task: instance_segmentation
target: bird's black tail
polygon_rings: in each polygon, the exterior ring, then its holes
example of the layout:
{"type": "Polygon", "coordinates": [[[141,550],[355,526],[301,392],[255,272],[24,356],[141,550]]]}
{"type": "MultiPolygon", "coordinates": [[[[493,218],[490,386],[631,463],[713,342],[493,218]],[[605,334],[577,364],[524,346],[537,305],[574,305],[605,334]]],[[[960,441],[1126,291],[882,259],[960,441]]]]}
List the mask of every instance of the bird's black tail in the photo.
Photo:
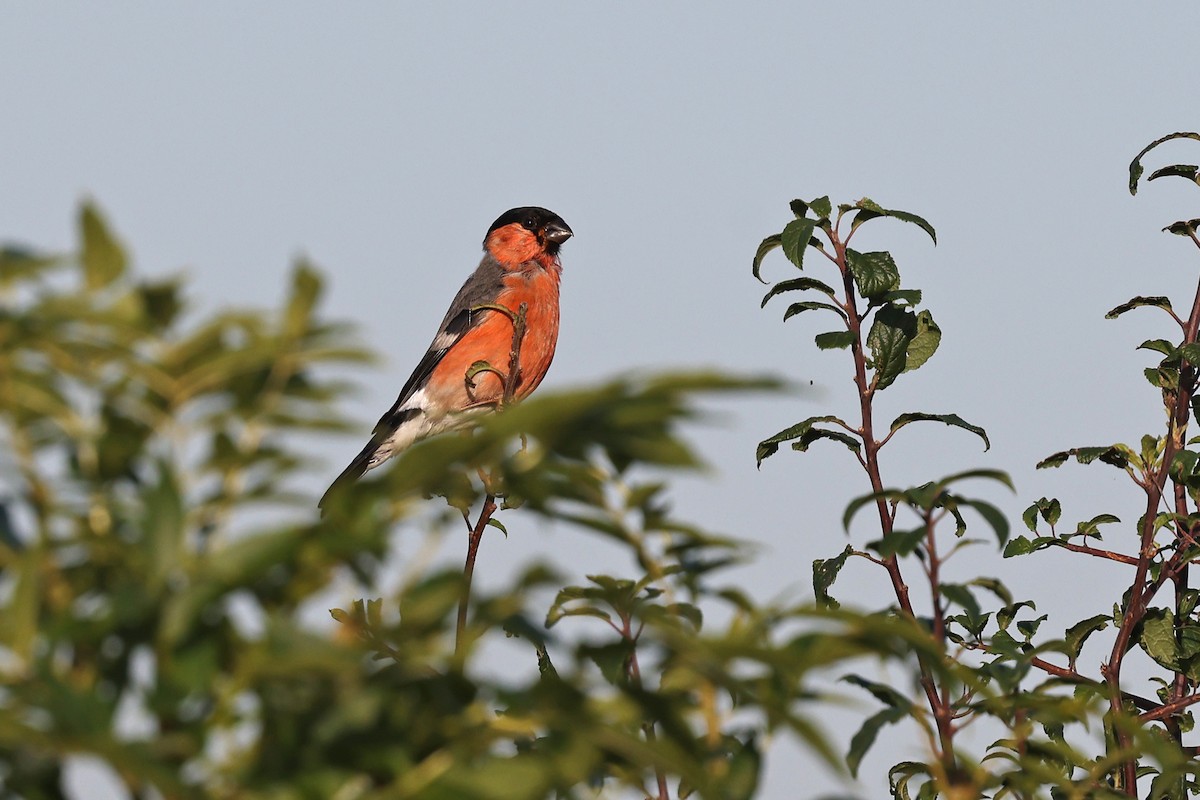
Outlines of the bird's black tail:
{"type": "Polygon", "coordinates": [[[369,461],[378,446],[373,440],[361,451],[333,482],[318,502],[322,518],[328,512],[327,505],[330,499],[343,492],[366,472],[369,461]]]}

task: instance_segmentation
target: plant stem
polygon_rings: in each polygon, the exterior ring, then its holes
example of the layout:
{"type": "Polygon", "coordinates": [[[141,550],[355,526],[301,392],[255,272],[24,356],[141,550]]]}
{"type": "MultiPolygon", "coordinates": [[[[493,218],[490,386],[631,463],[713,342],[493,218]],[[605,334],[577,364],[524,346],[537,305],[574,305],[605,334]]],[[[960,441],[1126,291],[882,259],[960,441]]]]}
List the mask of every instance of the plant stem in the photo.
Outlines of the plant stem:
{"type": "MultiPolygon", "coordinates": [[[[626,675],[631,685],[640,690],[642,686],[642,680],[638,661],[636,648],[638,636],[633,634],[631,626],[631,618],[622,613],[621,617],[622,625],[620,631],[623,638],[630,643],[631,647],[630,655],[626,665],[626,675]]],[[[665,773],[656,765],[655,770],[656,784],[658,792],[655,800],[669,800],[669,790],[665,773]]],[[[642,728],[647,742],[656,742],[656,732],[652,721],[643,722],[642,728]]]]}
{"type": "MultiPolygon", "coordinates": [[[[483,533],[498,507],[495,493],[489,492],[486,496],[476,523],[472,526],[464,513],[468,526],[468,547],[463,572],[463,582],[457,617],[455,647],[456,655],[461,655],[464,642],[474,568],[483,533]]],[[[513,333],[510,348],[507,374],[503,374],[503,393],[499,405],[501,409],[514,400],[517,386],[521,378],[520,353],[526,329],[527,303],[522,302],[515,314],[510,311],[508,315],[513,323],[513,333]]],[[[503,314],[503,308],[492,309],[503,314]]]]}
{"type": "Polygon", "coordinates": [[[497,507],[494,495],[488,494],[485,498],[479,517],[474,526],[470,528],[467,553],[463,573],[463,585],[458,612],[456,631],[456,654],[460,654],[463,647],[473,573],[477,555],[483,532],[497,507]]]}
{"type": "MultiPolygon", "coordinates": [[[[1145,591],[1150,564],[1155,552],[1154,544],[1155,522],[1174,457],[1183,446],[1190,417],[1190,402],[1195,389],[1196,367],[1186,360],[1182,364],[1162,456],[1157,468],[1146,482],[1146,510],[1143,518],[1138,563],[1129,594],[1129,599],[1108,662],[1101,671],[1109,685],[1110,711],[1115,716],[1122,713],[1121,670],[1125,653],[1129,648],[1133,631],[1145,615],[1152,593],[1145,591]]],[[[1195,343],[1200,324],[1200,285],[1198,285],[1191,312],[1185,325],[1183,345],[1195,343]]],[[[1121,763],[1121,788],[1128,796],[1136,796],[1137,759],[1129,758],[1121,763]]],[[[1126,751],[1132,746],[1129,734],[1114,725],[1117,748],[1126,751]]]]}
{"type": "MultiPolygon", "coordinates": [[[[862,330],[863,318],[857,305],[853,275],[849,269],[846,243],[840,239],[836,227],[828,232],[835,253],[833,259],[841,273],[845,300],[842,307],[845,312],[848,329],[853,336],[852,354],[855,365],[855,383],[858,390],[861,426],[857,432],[863,442],[864,453],[862,460],[874,493],[878,495],[876,502],[883,538],[892,534],[894,519],[882,494],[883,486],[878,456],[881,443],[874,438],[873,401],[876,387],[868,377],[862,330]]],[[[930,667],[924,657],[918,657],[920,683],[937,726],[941,750],[940,759],[948,775],[956,771],[956,760],[953,747],[954,726],[948,703],[940,696],[930,667]]],[[[882,560],[890,579],[897,601],[903,613],[916,624],[916,617],[897,556],[892,555],[882,560]]],[[[938,587],[933,584],[935,617],[941,618],[938,587]]]]}

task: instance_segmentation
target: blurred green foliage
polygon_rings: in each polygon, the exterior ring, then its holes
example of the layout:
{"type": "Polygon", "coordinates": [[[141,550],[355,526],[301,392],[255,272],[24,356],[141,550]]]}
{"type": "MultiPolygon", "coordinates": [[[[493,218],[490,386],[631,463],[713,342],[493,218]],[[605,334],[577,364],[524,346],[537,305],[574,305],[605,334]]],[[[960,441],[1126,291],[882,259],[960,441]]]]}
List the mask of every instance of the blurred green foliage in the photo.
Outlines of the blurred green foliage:
{"type": "Polygon", "coordinates": [[[770,384],[702,374],[633,378],[533,399],[485,421],[469,435],[447,435],[420,444],[343,495],[321,520],[308,490],[327,477],[306,453],[311,433],[347,430],[337,405],[349,386],[328,376],[371,359],[346,326],[318,314],[322,279],[309,264],[297,264],[279,309],[196,312],[184,279],[137,276],[125,248],[93,205],[81,207],[77,252],[52,256],[13,246],[0,250],[0,664],[0,796],[33,800],[63,797],[64,763],[85,754],[106,762],[134,796],[177,798],[521,798],[590,796],[605,784],[657,795],[742,798],[756,793],[764,744],[776,734],[791,735],[834,764],[832,751],[815,725],[807,676],[815,669],[865,654],[908,658],[913,637],[883,620],[832,611],[816,631],[798,625],[813,609],[759,603],[720,577],[745,554],[739,545],[676,519],[668,510],[662,478],[698,463],[679,432],[700,392],[758,390],[770,384]],[[350,576],[373,598],[396,524],[414,517],[431,494],[468,506],[481,497],[480,468],[506,488],[506,525],[540,517],[606,538],[632,555],[634,575],[590,577],[585,586],[563,586],[552,566],[532,563],[498,590],[472,598],[467,647],[454,652],[454,618],[463,578],[453,570],[414,575],[384,599],[344,598],[325,627],[311,623],[334,581],[350,576]],[[524,648],[526,668],[502,674],[481,653],[487,644],[524,648]]]}

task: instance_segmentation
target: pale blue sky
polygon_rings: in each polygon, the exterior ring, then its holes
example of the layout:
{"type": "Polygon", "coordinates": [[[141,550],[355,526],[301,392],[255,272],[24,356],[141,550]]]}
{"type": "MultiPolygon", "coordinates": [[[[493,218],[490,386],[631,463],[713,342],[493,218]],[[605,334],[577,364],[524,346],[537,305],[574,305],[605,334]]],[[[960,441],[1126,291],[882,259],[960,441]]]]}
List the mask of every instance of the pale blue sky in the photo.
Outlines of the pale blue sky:
{"type": "MultiPolygon", "coordinates": [[[[724,402],[722,424],[698,435],[715,477],[679,487],[683,515],[763,544],[764,558],[742,574],[761,596],[807,589],[811,561],[840,551],[843,503],[866,488],[847,453],[781,454],[754,471],[754,442],[801,418],[851,406],[844,354],[815,352],[809,319],[780,323],[783,305],[762,312],[748,263],[760,238],[783,227],[791,197],[871,198],[924,215],[939,229],[937,249],[917,229],[881,220],[859,244],[892,251],[944,331],[943,347],[928,365],[881,396],[882,413],[954,411],[987,428],[995,447],[985,455],[971,436],[934,427],[914,428],[885,458],[891,482],[922,480],[977,465],[1010,470],[1019,486],[1017,498],[994,497],[1015,513],[1040,495],[1059,495],[1071,519],[1108,510],[1132,521],[1140,510],[1116,472],[1076,468],[1034,474],[1035,460],[1065,446],[1134,439],[1158,428],[1157,400],[1138,373],[1151,359],[1132,350],[1142,339],[1173,334],[1153,312],[1105,323],[1103,312],[1136,293],[1190,298],[1200,257],[1159,227],[1200,209],[1200,195],[1180,181],[1150,185],[1136,200],[1125,191],[1127,162],[1145,143],[1169,131],[1200,128],[1190,87],[1197,72],[1195,4],[1016,3],[981,11],[973,4],[667,4],[108,4],[3,4],[0,12],[0,238],[63,249],[73,241],[73,206],[85,194],[98,200],[147,273],[188,269],[205,301],[268,304],[278,297],[292,257],[306,253],[329,274],[328,312],[360,322],[365,341],[389,355],[381,370],[364,373],[363,436],[417,361],[452,295],[477,261],[485,227],[506,207],[538,203],[559,212],[578,234],[564,249],[563,322],[559,351],[545,390],[656,366],[713,366],[740,372],[775,371],[824,389],[824,396],[724,402]]],[[[1006,562],[981,549],[963,570],[999,575],[1050,611],[1057,629],[1098,610],[1087,589],[1122,575],[1051,555],[1006,562]]],[[[485,542],[481,581],[553,546],[577,575],[611,558],[597,542],[525,525],[514,515],[509,539],[485,542]]],[[[765,798],[817,793],[806,757],[784,748],[772,759],[765,798]]],[[[838,595],[877,600],[883,576],[849,570],[838,595]]],[[[902,741],[870,760],[868,796],[879,796],[879,769],[907,753],[902,741]]],[[[331,477],[361,442],[328,443],[331,477]]],[[[1154,156],[1155,163],[1200,158],[1194,143],[1154,156]]],[[[778,256],[763,271],[776,280],[793,270],[778,256]]]]}

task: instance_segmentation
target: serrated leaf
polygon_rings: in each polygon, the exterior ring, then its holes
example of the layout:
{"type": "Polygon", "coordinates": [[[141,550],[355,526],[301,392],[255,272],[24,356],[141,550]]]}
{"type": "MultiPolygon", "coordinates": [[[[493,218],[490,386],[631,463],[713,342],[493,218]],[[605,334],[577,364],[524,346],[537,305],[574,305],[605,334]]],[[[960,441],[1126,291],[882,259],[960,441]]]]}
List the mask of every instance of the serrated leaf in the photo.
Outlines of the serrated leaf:
{"type": "Polygon", "coordinates": [[[779,282],[774,285],[764,297],[760,307],[764,307],[770,299],[782,293],[790,291],[817,290],[835,298],[835,291],[832,287],[817,279],[806,277],[801,277],[779,282]]]}
{"type": "Polygon", "coordinates": [[[795,424],[760,442],[756,449],[756,457],[757,465],[761,466],[762,461],[777,452],[780,443],[799,439],[812,429],[815,424],[823,422],[835,422],[839,424],[845,424],[840,418],[832,415],[810,417],[795,424]]]}
{"type": "Polygon", "coordinates": [[[815,335],[815,343],[819,349],[823,350],[834,349],[844,349],[852,346],[855,339],[854,334],[849,331],[834,331],[815,335]]]}
{"type": "Polygon", "coordinates": [[[933,320],[931,313],[927,309],[917,313],[916,322],[916,333],[907,347],[905,372],[916,370],[932,357],[940,344],[941,330],[933,320]]]}
{"type": "Polygon", "coordinates": [[[1065,451],[1061,451],[1045,458],[1036,465],[1037,469],[1059,467],[1073,456],[1079,464],[1086,465],[1098,460],[1115,467],[1123,469],[1128,465],[1128,457],[1117,445],[1107,447],[1095,447],[1075,448],[1065,451]]]}
{"type": "Polygon", "coordinates": [[[1135,308],[1142,307],[1156,307],[1168,310],[1173,310],[1169,298],[1162,296],[1136,296],[1125,303],[1124,303],[1110,310],[1105,316],[1106,319],[1114,319],[1135,308]]]}
{"type": "Polygon", "coordinates": [[[822,560],[818,559],[813,561],[813,584],[817,605],[829,608],[837,608],[841,605],[830,595],[828,591],[835,581],[842,568],[853,551],[852,546],[848,545],[837,557],[822,560]]]}
{"type": "Polygon", "coordinates": [[[874,298],[899,288],[900,280],[898,269],[890,253],[882,251],[862,253],[852,250],[847,250],[847,262],[860,295],[866,298],[874,298]]]}
{"type": "Polygon", "coordinates": [[[891,431],[893,432],[913,422],[922,421],[931,421],[940,422],[946,425],[966,430],[980,437],[985,442],[985,451],[990,448],[990,443],[984,428],[968,423],[956,414],[932,414],[921,412],[912,412],[899,415],[891,424],[891,431]]]}
{"type": "Polygon", "coordinates": [[[781,245],[781,238],[780,234],[775,234],[765,238],[758,247],[752,262],[752,273],[754,277],[764,283],[768,283],[760,275],[761,264],[766,255],[781,245]]]}
{"type": "Polygon", "coordinates": [[[1190,343],[1182,345],[1178,349],[1178,354],[1184,359],[1194,365],[1200,365],[1200,343],[1190,343]]]}
{"type": "Polygon", "coordinates": [[[1158,352],[1168,357],[1172,357],[1177,354],[1177,346],[1168,341],[1163,339],[1146,340],[1135,349],[1145,349],[1158,352]]]}
{"type": "Polygon", "coordinates": [[[854,207],[861,210],[852,223],[852,230],[870,219],[882,217],[889,217],[918,226],[930,236],[936,246],[937,240],[935,230],[926,220],[919,216],[908,212],[894,209],[885,209],[878,204],[868,198],[862,198],[854,207]]]}
{"type": "Polygon", "coordinates": [[[928,234],[935,245],[937,242],[936,232],[932,225],[927,221],[918,215],[903,211],[894,209],[889,209],[884,211],[884,215],[901,221],[916,225],[928,234]]]}
{"type": "Polygon", "coordinates": [[[1022,535],[1009,540],[1003,551],[1003,557],[1008,558],[1016,556],[1029,554],[1035,551],[1033,544],[1028,538],[1022,535]]]}
{"type": "Polygon", "coordinates": [[[896,377],[904,371],[907,363],[908,346],[917,332],[916,317],[913,313],[892,305],[887,305],[880,308],[876,315],[867,338],[867,345],[871,353],[871,366],[875,369],[876,375],[875,381],[877,389],[883,389],[892,384],[896,377]]]}
{"type": "Polygon", "coordinates": [[[81,260],[87,288],[93,290],[101,289],[122,276],[127,266],[127,259],[123,248],[111,233],[98,209],[91,202],[86,202],[81,206],[79,220],[79,230],[82,244],[81,260]]]}
{"type": "Polygon", "coordinates": [[[861,442],[849,433],[821,428],[813,427],[802,435],[798,440],[793,442],[791,446],[794,451],[805,452],[811,444],[819,440],[824,439],[840,442],[853,452],[857,453],[861,452],[861,442]]]}
{"type": "Polygon", "coordinates": [[[808,219],[796,219],[787,224],[781,234],[781,246],[786,257],[799,269],[803,269],[803,263],[804,257],[816,227],[816,221],[808,219]]]}
{"type": "Polygon", "coordinates": [[[811,201],[808,205],[809,208],[818,219],[828,219],[832,213],[832,205],[828,196],[822,196],[811,201]]]}
{"type": "Polygon", "coordinates": [[[1165,668],[1174,671],[1180,668],[1180,655],[1175,634],[1174,615],[1170,609],[1152,608],[1146,612],[1142,622],[1138,643],[1151,658],[1165,668]]]}

